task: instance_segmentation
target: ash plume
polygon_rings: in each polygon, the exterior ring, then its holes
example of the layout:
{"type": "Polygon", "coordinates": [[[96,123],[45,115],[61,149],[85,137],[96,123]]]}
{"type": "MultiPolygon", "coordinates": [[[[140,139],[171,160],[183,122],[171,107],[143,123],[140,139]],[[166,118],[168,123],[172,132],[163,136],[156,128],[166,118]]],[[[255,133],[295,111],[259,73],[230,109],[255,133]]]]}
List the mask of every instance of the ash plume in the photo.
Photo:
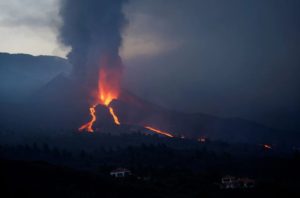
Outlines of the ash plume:
{"type": "Polygon", "coordinates": [[[119,47],[121,46],[122,40],[121,33],[126,21],[125,17],[122,11],[122,7],[127,0],[61,0],[60,11],[60,15],[63,23],[59,30],[59,38],[63,44],[72,48],[70,53],[68,54],[68,58],[73,67],[73,75],[81,84],[86,86],[89,89],[96,89],[98,81],[98,75],[100,67],[101,58],[105,56],[107,67],[118,67],[122,68],[122,62],[119,53],[119,47]]]}

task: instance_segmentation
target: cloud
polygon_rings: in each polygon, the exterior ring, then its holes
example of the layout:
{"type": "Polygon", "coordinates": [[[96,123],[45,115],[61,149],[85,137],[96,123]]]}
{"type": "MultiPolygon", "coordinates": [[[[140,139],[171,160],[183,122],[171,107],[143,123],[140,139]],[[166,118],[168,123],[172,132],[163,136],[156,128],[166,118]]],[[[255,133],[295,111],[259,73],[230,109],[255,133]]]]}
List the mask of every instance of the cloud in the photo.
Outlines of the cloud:
{"type": "Polygon", "coordinates": [[[35,55],[41,55],[39,54],[65,56],[69,49],[61,46],[57,40],[57,28],[60,24],[60,20],[58,14],[58,0],[45,0],[41,1],[31,0],[12,0],[8,1],[0,1],[0,38],[6,38],[1,40],[0,51],[3,51],[13,53],[27,53],[35,55]]]}
{"type": "Polygon", "coordinates": [[[47,28],[52,27],[58,24],[59,20],[58,15],[58,0],[46,0],[42,1],[26,0],[12,0],[8,1],[4,1],[0,3],[1,12],[0,15],[0,22],[1,26],[6,26],[11,27],[18,26],[41,27],[47,28]]]}
{"type": "Polygon", "coordinates": [[[144,57],[153,57],[158,55],[163,54],[176,49],[180,46],[180,40],[175,41],[166,36],[158,31],[155,27],[158,24],[154,23],[157,20],[151,16],[146,15],[138,13],[133,15],[128,14],[128,19],[131,23],[123,34],[124,39],[123,44],[121,51],[122,56],[125,60],[129,60],[144,57]],[[151,29],[148,28],[150,25],[151,29]]]}
{"type": "Polygon", "coordinates": [[[123,28],[126,24],[126,20],[122,9],[127,0],[89,0],[91,1],[81,0],[74,1],[72,0],[62,0],[59,13],[62,20],[62,24],[59,29],[59,37],[61,42],[67,46],[71,46],[71,50],[68,55],[68,59],[73,66],[73,75],[82,85],[86,85],[88,91],[98,89],[99,73],[100,68],[106,67],[114,70],[116,72],[105,73],[105,79],[107,80],[115,77],[114,74],[121,74],[123,67],[122,61],[119,55],[119,49],[122,43],[122,32],[123,28]]]}
{"type": "Polygon", "coordinates": [[[169,107],[189,111],[202,111],[226,116],[255,115],[277,110],[279,111],[299,108],[298,102],[300,98],[298,77],[300,60],[298,55],[300,43],[300,34],[299,13],[297,9],[300,5],[299,1],[295,0],[287,1],[280,0],[250,1],[230,0],[226,1],[218,0],[191,0],[187,1],[175,0],[158,1],[148,0],[132,0],[127,10],[130,21],[130,33],[125,38],[124,47],[127,51],[126,65],[128,65],[127,76],[127,85],[144,97],[169,107]]]}

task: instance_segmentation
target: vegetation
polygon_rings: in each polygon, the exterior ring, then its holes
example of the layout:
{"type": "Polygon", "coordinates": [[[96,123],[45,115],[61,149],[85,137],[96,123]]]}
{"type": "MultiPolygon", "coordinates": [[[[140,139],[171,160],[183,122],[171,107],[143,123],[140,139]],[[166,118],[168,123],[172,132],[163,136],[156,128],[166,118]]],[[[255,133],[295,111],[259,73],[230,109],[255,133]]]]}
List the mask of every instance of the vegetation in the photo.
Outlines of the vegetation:
{"type": "Polygon", "coordinates": [[[93,136],[77,135],[72,134],[74,139],[65,140],[66,146],[59,145],[60,139],[51,138],[43,142],[11,144],[4,144],[0,147],[1,165],[1,177],[4,182],[1,191],[11,197],[150,197],[258,197],[262,196],[269,197],[299,197],[300,157],[298,150],[292,151],[288,154],[282,155],[278,152],[255,148],[251,145],[231,145],[219,142],[210,142],[203,144],[189,140],[162,138],[155,136],[146,136],[139,134],[116,136],[106,134],[93,136]],[[220,190],[218,184],[222,176],[227,174],[242,177],[249,177],[256,180],[256,187],[252,189],[220,190]],[[125,167],[132,171],[133,176],[122,179],[115,179],[109,176],[110,171],[119,167],[125,167]],[[97,141],[97,137],[103,138],[113,146],[94,146],[90,142],[97,141]],[[85,147],[70,147],[69,144],[76,143],[79,139],[83,142],[81,146],[86,144],[91,146],[90,150],[85,147]],[[124,144],[116,144],[122,139],[124,144]]]}

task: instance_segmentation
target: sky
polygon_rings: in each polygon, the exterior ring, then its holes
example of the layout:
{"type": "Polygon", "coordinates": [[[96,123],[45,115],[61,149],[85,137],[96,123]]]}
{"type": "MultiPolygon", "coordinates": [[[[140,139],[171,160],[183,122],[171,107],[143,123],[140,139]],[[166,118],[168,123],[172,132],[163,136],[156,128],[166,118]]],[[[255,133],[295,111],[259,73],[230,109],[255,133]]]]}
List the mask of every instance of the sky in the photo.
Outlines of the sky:
{"type": "MultiPolygon", "coordinates": [[[[173,109],[190,112],[202,112],[229,117],[240,116],[251,119],[265,119],[271,115],[279,119],[281,115],[293,115],[300,112],[300,94],[299,90],[300,58],[299,54],[300,50],[300,1],[296,0],[200,0],[130,0],[124,9],[128,22],[128,26],[123,33],[123,45],[120,52],[126,67],[124,79],[124,85],[139,95],[151,101],[173,109]]],[[[26,53],[36,55],[44,54],[65,57],[70,49],[62,44],[57,40],[58,28],[62,22],[58,15],[59,5],[58,0],[0,0],[0,36],[1,40],[0,51],[14,53],[26,53]]]]}
{"type": "Polygon", "coordinates": [[[57,32],[57,27],[60,21],[58,15],[58,0],[45,0],[41,1],[35,0],[12,0],[8,1],[4,0],[0,0],[0,37],[3,38],[0,45],[0,51],[14,53],[24,53],[36,55],[52,55],[65,56],[66,50],[59,43],[56,38],[57,32]]]}

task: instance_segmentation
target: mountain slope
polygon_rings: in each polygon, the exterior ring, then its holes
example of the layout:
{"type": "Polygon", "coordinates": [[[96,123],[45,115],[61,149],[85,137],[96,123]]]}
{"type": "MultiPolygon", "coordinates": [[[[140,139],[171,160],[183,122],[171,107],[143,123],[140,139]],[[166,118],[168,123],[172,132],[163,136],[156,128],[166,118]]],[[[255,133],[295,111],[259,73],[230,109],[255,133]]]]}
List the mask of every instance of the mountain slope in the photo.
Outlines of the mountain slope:
{"type": "Polygon", "coordinates": [[[60,73],[68,73],[71,69],[71,65],[64,59],[58,57],[50,56],[35,56],[24,54],[16,54],[0,53],[0,95],[1,101],[8,101],[10,102],[15,101],[19,102],[23,100],[52,79],[54,77],[60,73]]]}

